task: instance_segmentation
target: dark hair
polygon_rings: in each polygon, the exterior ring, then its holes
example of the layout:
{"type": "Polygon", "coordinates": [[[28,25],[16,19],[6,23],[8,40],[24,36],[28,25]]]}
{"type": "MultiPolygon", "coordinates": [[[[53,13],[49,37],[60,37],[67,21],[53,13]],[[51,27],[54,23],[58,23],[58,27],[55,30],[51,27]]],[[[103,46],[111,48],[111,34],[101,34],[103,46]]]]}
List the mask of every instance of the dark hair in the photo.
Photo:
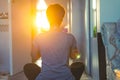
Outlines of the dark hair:
{"type": "Polygon", "coordinates": [[[53,4],[49,6],[48,7],[46,12],[48,20],[50,24],[50,26],[54,26],[52,25],[56,26],[60,26],[61,23],[65,14],[65,10],[64,9],[61,5],[57,4],[53,4]]]}

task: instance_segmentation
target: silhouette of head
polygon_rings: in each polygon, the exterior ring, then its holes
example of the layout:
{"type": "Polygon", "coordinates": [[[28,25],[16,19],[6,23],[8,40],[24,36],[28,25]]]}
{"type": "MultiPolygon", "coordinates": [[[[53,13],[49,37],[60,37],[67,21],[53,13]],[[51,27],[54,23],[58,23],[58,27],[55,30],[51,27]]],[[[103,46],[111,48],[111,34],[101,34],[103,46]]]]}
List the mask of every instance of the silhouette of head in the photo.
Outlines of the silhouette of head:
{"type": "Polygon", "coordinates": [[[49,6],[48,7],[46,13],[47,17],[51,27],[54,26],[55,26],[59,27],[61,23],[63,20],[65,14],[65,10],[64,9],[61,5],[57,4],[53,4],[49,6]]]}

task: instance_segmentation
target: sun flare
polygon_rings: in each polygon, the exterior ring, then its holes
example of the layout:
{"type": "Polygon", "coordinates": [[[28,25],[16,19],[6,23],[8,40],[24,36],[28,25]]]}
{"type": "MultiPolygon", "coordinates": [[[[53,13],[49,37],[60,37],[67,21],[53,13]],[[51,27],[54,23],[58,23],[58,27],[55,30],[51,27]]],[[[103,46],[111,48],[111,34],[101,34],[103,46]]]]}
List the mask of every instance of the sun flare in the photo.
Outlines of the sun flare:
{"type": "MultiPolygon", "coordinates": [[[[37,34],[42,33],[49,30],[50,26],[48,20],[47,19],[46,12],[47,6],[44,0],[38,0],[36,7],[36,12],[35,21],[35,25],[37,29],[37,34]]],[[[39,59],[35,62],[38,66],[42,67],[42,62],[41,58],[39,59]]]]}
{"type": "Polygon", "coordinates": [[[39,34],[40,33],[41,33],[45,31],[48,31],[50,26],[46,16],[46,12],[47,6],[44,0],[38,0],[38,2],[36,8],[37,9],[35,23],[39,34]]]}

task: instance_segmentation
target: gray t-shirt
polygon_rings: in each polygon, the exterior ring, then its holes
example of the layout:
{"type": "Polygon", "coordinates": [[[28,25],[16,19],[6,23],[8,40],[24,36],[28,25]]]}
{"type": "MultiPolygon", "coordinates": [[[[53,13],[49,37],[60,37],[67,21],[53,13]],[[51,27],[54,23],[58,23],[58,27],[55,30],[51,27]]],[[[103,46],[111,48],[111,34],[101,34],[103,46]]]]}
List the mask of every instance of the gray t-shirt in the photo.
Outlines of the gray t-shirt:
{"type": "Polygon", "coordinates": [[[76,48],[76,41],[73,35],[71,34],[70,34],[63,32],[46,32],[48,33],[43,33],[37,36],[35,39],[33,43],[35,47],[39,49],[40,51],[41,56],[42,60],[42,68],[41,73],[37,76],[36,80],[75,80],[75,79],[72,74],[69,67],[69,57],[71,49],[76,48]]]}

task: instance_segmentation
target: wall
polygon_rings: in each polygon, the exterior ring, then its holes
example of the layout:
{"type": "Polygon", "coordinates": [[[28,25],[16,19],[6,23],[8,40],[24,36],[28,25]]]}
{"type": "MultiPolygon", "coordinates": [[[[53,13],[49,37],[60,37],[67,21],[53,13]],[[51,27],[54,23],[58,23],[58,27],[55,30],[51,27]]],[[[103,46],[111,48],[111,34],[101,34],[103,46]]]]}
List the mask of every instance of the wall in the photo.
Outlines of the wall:
{"type": "MultiPolygon", "coordinates": [[[[10,70],[10,61],[9,63],[10,59],[10,56],[9,51],[10,53],[9,39],[9,32],[8,27],[9,29],[8,24],[8,19],[4,19],[0,18],[0,72],[9,72],[10,70]]],[[[0,0],[0,14],[4,12],[8,12],[8,1],[6,0],[0,0]]]]}
{"type": "Polygon", "coordinates": [[[24,2],[21,0],[13,0],[15,1],[11,2],[11,14],[10,12],[11,20],[10,18],[11,22],[11,34],[12,40],[11,44],[12,42],[11,47],[12,47],[11,49],[12,53],[11,56],[12,54],[11,59],[12,59],[11,62],[12,62],[11,69],[11,71],[12,69],[11,74],[15,74],[23,70],[23,68],[25,64],[30,62],[31,60],[31,53],[32,37],[31,39],[32,35],[31,37],[32,31],[31,33],[32,29],[32,21],[31,23],[32,19],[32,15],[31,11],[32,13],[31,7],[32,9],[31,4],[31,0],[24,0],[24,2]]]}
{"type": "MultiPolygon", "coordinates": [[[[90,64],[90,70],[91,70],[90,74],[93,80],[100,80],[99,77],[99,65],[98,52],[98,42],[97,37],[95,37],[93,32],[95,25],[98,25],[98,22],[94,21],[96,20],[94,14],[95,16],[96,12],[94,12],[98,10],[98,6],[96,10],[94,9],[93,8],[93,1],[95,0],[90,0],[90,6],[89,7],[90,11],[90,15],[89,13],[90,17],[90,34],[89,32],[90,39],[89,37],[90,43],[90,59],[91,63],[90,61],[91,66],[90,64]]],[[[97,14],[98,16],[98,13],[97,14]]],[[[98,26],[97,27],[98,29],[98,26]]],[[[97,36],[97,33],[96,34],[97,36]]]]}
{"type": "Polygon", "coordinates": [[[72,4],[72,19],[71,17],[72,20],[71,31],[73,34],[73,36],[74,34],[77,40],[78,46],[78,48],[79,50],[81,55],[81,59],[84,63],[85,62],[86,48],[86,31],[87,33],[85,26],[85,0],[71,0],[72,4]]]}
{"type": "Polygon", "coordinates": [[[0,13],[3,12],[7,12],[8,14],[8,18],[4,19],[0,17],[0,72],[5,72],[10,73],[10,75],[16,74],[17,73],[23,70],[23,66],[27,63],[31,61],[31,42],[31,28],[31,1],[29,0],[24,0],[24,2],[20,0],[13,0],[15,1],[7,0],[0,0],[0,13]]]}
{"type": "MultiPolygon", "coordinates": [[[[99,22],[101,23],[98,26],[101,27],[103,25],[103,23],[105,23],[105,22],[117,22],[119,18],[120,19],[120,0],[98,0],[100,5],[100,16],[98,16],[98,17],[100,21],[99,22]]],[[[110,50],[109,50],[112,54],[114,50],[113,51],[111,51],[112,47],[110,48],[110,50]]],[[[106,74],[107,75],[106,77],[108,77],[108,75],[109,73],[107,72],[106,74]],[[108,73],[108,74],[107,74],[108,73]]],[[[104,73],[105,71],[102,72],[100,73],[104,73]]],[[[110,79],[112,79],[111,77],[110,79]]],[[[107,26],[108,27],[108,26],[107,26]]],[[[108,52],[108,51],[107,52],[108,52]]],[[[103,70],[103,69],[102,70],[103,70]]],[[[111,76],[112,77],[112,76],[111,76]]]]}
{"type": "MultiPolygon", "coordinates": [[[[117,22],[118,19],[120,19],[120,9],[119,11],[120,4],[120,0],[97,0],[97,32],[100,32],[100,28],[104,22],[117,22]]],[[[97,78],[101,79],[98,77],[100,77],[99,74],[99,69],[98,71],[99,67],[98,68],[99,64],[95,61],[98,61],[98,55],[100,54],[96,53],[99,51],[95,51],[93,50],[94,53],[92,53],[92,73],[93,79],[97,80],[95,79],[99,80],[97,78]]],[[[96,42],[92,43],[93,47],[93,49],[97,50],[95,49],[96,47],[94,46],[98,46],[94,43],[96,42]]]]}
{"type": "Polygon", "coordinates": [[[105,22],[116,22],[119,18],[120,20],[120,9],[119,11],[120,7],[120,0],[100,0],[100,25],[101,25],[105,22]]]}

